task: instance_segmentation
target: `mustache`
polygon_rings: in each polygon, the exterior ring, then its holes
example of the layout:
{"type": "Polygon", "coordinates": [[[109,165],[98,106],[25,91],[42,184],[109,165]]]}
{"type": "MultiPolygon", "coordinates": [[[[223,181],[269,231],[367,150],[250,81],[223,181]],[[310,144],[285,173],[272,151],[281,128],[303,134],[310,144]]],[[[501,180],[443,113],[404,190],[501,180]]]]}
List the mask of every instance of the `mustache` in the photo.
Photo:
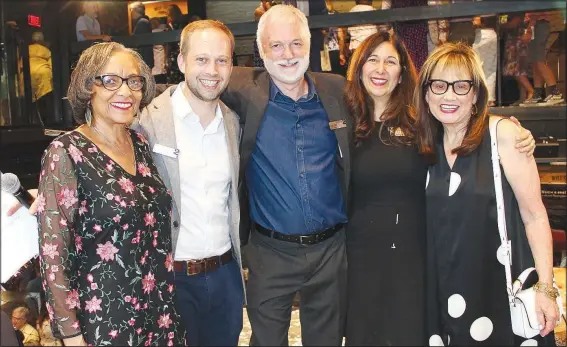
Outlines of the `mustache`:
{"type": "Polygon", "coordinates": [[[302,60],[299,58],[292,58],[294,59],[284,60],[286,59],[273,61],[274,64],[286,66],[290,66],[300,62],[302,60]]]}

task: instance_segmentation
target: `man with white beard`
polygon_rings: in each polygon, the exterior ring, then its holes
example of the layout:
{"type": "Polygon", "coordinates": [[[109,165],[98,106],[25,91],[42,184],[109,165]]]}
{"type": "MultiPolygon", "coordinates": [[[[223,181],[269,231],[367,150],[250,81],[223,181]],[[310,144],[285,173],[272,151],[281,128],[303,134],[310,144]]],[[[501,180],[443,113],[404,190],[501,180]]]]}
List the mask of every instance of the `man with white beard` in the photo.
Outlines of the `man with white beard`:
{"type": "Polygon", "coordinates": [[[247,288],[247,310],[252,329],[251,345],[288,345],[288,333],[294,296],[300,294],[300,314],[303,345],[341,345],[345,312],[346,257],[344,225],[347,221],[348,184],[350,175],[349,140],[351,125],[346,106],[343,101],[344,78],[336,75],[307,72],[309,61],[310,34],[306,17],[295,7],[284,5],[272,6],[262,17],[258,25],[257,40],[260,54],[267,69],[234,67],[230,83],[220,99],[241,116],[243,130],[241,146],[240,197],[242,211],[240,230],[242,244],[250,243],[245,249],[249,272],[247,288]]]}

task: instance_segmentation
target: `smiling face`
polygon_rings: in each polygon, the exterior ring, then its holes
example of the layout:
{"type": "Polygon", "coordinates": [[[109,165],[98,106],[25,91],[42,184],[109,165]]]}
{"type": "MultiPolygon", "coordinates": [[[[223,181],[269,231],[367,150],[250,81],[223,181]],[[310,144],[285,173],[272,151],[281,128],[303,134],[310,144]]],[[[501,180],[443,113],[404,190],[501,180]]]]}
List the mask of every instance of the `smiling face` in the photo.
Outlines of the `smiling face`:
{"type": "Polygon", "coordinates": [[[389,98],[391,94],[401,81],[401,76],[402,68],[400,64],[400,58],[398,53],[394,46],[389,42],[383,42],[376,47],[362,67],[362,81],[365,88],[369,95],[374,99],[389,98]]]}
{"type": "Polygon", "coordinates": [[[230,38],[223,31],[213,28],[208,28],[194,31],[189,38],[187,54],[184,57],[181,53],[178,57],[178,65],[180,70],[184,72],[186,84],[194,96],[203,101],[212,101],[218,99],[220,95],[226,88],[228,84],[232,70],[232,47],[230,38]]]}
{"type": "MultiPolygon", "coordinates": [[[[460,125],[466,127],[471,117],[472,106],[477,102],[477,94],[474,87],[471,87],[469,92],[465,95],[459,95],[455,92],[451,86],[448,87],[446,92],[440,95],[434,94],[428,85],[425,97],[425,99],[433,116],[444,125],[460,125]]],[[[472,80],[470,74],[453,67],[448,67],[443,69],[435,67],[429,80],[442,80],[451,83],[455,81],[472,80]]],[[[463,94],[466,89],[463,85],[458,84],[453,87],[460,93],[463,94]]],[[[438,93],[443,89],[438,86],[435,81],[432,87],[438,93]]]]}
{"type": "MultiPolygon", "coordinates": [[[[93,118],[97,121],[104,121],[110,123],[115,123],[129,125],[133,120],[138,111],[142,97],[142,90],[136,91],[132,91],[128,86],[126,81],[117,89],[112,91],[107,89],[99,83],[95,83],[92,90],[91,103],[93,114],[93,118]]],[[[116,75],[125,78],[133,76],[138,76],[140,73],[137,60],[128,52],[121,51],[117,51],[112,54],[110,59],[99,75],[116,75]]]]}
{"type": "Polygon", "coordinates": [[[263,50],[264,54],[263,58],[266,69],[273,79],[283,84],[293,84],[301,80],[308,68],[309,64],[309,50],[310,42],[308,37],[302,30],[302,24],[299,19],[292,15],[288,15],[282,18],[278,18],[270,17],[266,23],[262,41],[263,50]]]}

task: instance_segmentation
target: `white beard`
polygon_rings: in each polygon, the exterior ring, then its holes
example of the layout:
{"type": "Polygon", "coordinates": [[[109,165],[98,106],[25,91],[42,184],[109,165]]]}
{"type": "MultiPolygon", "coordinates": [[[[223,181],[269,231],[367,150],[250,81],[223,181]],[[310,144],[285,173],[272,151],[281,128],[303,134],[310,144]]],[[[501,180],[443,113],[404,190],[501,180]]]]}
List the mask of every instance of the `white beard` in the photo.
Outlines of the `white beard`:
{"type": "Polygon", "coordinates": [[[266,57],[264,60],[264,64],[266,69],[270,75],[275,79],[280,81],[284,83],[296,83],[303,77],[309,66],[309,54],[307,54],[301,58],[295,58],[288,60],[278,60],[274,61],[266,57]],[[292,71],[285,71],[281,65],[291,65],[297,63],[296,69],[289,69],[292,71]]]}

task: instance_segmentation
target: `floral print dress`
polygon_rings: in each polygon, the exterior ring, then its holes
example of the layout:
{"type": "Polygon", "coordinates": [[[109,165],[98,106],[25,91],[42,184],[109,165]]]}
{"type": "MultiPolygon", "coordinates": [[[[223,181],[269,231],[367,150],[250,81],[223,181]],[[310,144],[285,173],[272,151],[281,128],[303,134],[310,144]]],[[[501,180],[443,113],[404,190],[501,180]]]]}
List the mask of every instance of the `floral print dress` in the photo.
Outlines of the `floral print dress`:
{"type": "Polygon", "coordinates": [[[93,142],[77,131],[64,134],[51,143],[43,156],[38,198],[38,213],[41,273],[53,334],[59,338],[68,338],[82,334],[88,345],[183,345],[185,335],[183,324],[174,307],[174,279],[170,220],[172,198],[154,166],[148,143],[142,135],[129,130],[134,145],[137,173],[131,175],[100,150],[93,142]]]}

